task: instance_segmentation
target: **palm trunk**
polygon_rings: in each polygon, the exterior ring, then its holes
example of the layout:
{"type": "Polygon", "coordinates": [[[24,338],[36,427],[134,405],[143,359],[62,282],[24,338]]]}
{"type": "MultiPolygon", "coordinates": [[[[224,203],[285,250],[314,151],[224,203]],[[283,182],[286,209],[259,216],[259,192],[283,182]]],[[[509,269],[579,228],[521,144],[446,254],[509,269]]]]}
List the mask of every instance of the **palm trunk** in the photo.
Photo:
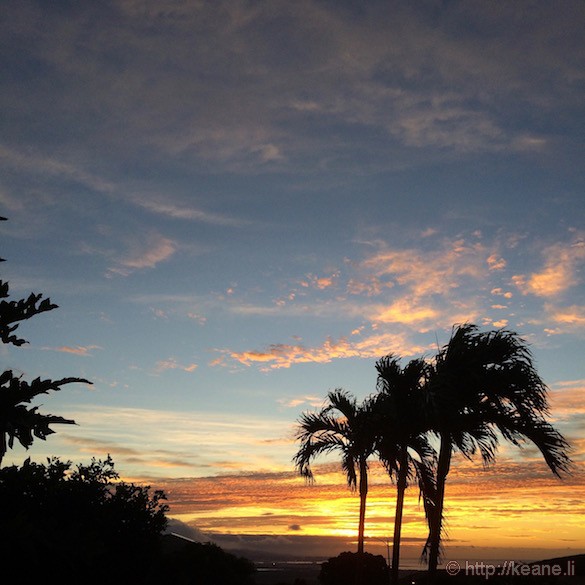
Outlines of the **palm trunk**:
{"type": "Polygon", "coordinates": [[[0,468],[2,463],[2,462],[5,455],[7,451],[8,446],[7,448],[6,432],[3,426],[0,430],[0,468]]]}
{"type": "Polygon", "coordinates": [[[408,452],[406,447],[402,447],[402,451],[400,455],[399,473],[397,483],[397,495],[394,527],[392,560],[391,575],[391,582],[395,585],[398,581],[399,571],[400,549],[401,530],[403,513],[404,497],[407,485],[408,465],[408,452]]]}
{"type": "Polygon", "coordinates": [[[431,517],[429,539],[430,537],[429,563],[428,568],[429,582],[433,584],[436,580],[437,569],[439,558],[443,513],[446,478],[449,472],[452,453],[452,444],[451,437],[447,434],[441,434],[441,443],[438,462],[437,473],[437,479],[435,508],[431,517]]]}
{"type": "Polygon", "coordinates": [[[365,526],[366,501],[368,489],[367,465],[365,459],[360,461],[359,489],[360,503],[359,520],[358,537],[358,553],[361,554],[364,552],[365,526]]]}
{"type": "Polygon", "coordinates": [[[358,547],[356,561],[354,580],[355,585],[362,585],[363,579],[363,560],[365,533],[365,523],[366,503],[368,487],[367,464],[365,459],[360,459],[359,468],[359,488],[360,504],[359,517],[358,540],[358,547]]]}

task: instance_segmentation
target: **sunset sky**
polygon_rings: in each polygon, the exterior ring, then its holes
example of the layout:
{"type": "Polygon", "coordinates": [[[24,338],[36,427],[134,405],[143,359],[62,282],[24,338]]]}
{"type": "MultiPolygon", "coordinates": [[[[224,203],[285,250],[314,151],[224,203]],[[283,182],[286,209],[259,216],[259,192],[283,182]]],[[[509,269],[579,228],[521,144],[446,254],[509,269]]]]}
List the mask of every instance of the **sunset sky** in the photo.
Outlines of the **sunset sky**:
{"type": "MultiPolygon", "coordinates": [[[[551,419],[572,443],[575,474],[561,482],[551,476],[530,444],[521,450],[504,445],[492,470],[456,457],[447,486],[447,558],[532,558],[585,551],[585,5],[581,2],[424,0],[419,2],[134,0],[87,2],[6,0],[0,10],[0,198],[2,277],[10,282],[13,299],[40,291],[61,307],[23,324],[19,330],[29,345],[1,348],[2,366],[27,378],[82,376],[94,385],[72,385],[39,401],[42,411],[76,419],[78,426],[55,427],[57,434],[25,451],[19,447],[8,453],[6,464],[55,455],[78,462],[111,454],[122,477],[166,489],[174,518],[223,546],[331,555],[354,547],[358,500],[348,489],[334,457],[315,467],[317,483],[309,488],[293,471],[294,423],[302,412],[320,407],[328,391],[341,386],[362,399],[375,390],[375,360],[386,354],[431,357],[457,323],[471,321],[485,328],[510,328],[526,338],[551,395],[551,419]]],[[[394,489],[373,462],[367,550],[381,554],[392,529],[394,489]]],[[[426,533],[414,488],[405,509],[405,556],[417,557],[426,533]]]]}

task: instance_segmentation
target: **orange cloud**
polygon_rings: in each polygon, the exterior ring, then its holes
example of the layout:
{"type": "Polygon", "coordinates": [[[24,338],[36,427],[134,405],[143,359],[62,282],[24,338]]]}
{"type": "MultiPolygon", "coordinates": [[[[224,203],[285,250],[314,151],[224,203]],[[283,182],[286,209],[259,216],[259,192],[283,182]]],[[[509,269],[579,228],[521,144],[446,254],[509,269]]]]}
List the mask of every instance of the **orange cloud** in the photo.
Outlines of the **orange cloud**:
{"type": "Polygon", "coordinates": [[[308,405],[314,407],[319,407],[323,405],[324,401],[323,397],[311,395],[297,397],[284,399],[279,399],[278,402],[282,406],[288,408],[296,408],[302,405],[308,405]]]}
{"type": "Polygon", "coordinates": [[[548,307],[551,317],[558,323],[573,326],[578,326],[580,327],[585,326],[585,306],[572,305],[564,308],[552,309],[548,307]]]}
{"type": "Polygon", "coordinates": [[[410,324],[435,318],[438,316],[438,311],[428,306],[423,306],[407,299],[399,299],[391,305],[387,307],[380,308],[379,311],[372,315],[372,320],[376,322],[387,323],[401,323],[410,324]]]}
{"type": "Polygon", "coordinates": [[[99,346],[95,345],[91,345],[87,346],[62,346],[55,348],[43,348],[46,349],[52,349],[55,351],[74,354],[76,355],[85,356],[91,355],[91,351],[95,349],[103,349],[99,346]]]}
{"type": "Polygon", "coordinates": [[[499,257],[495,254],[491,254],[486,261],[490,270],[502,270],[506,267],[507,263],[503,258],[499,257]]]}
{"type": "Polygon", "coordinates": [[[491,294],[498,296],[502,296],[505,298],[509,299],[513,297],[513,293],[509,291],[505,291],[501,288],[497,287],[491,290],[491,294]]]}
{"type": "Polygon", "coordinates": [[[193,363],[186,365],[182,365],[178,363],[176,359],[171,357],[164,360],[158,361],[155,366],[155,372],[159,373],[166,370],[179,369],[188,372],[193,372],[198,366],[197,364],[193,363]]]}
{"type": "MultiPolygon", "coordinates": [[[[504,459],[486,471],[477,461],[468,462],[456,455],[449,478],[445,512],[449,528],[449,537],[445,542],[448,553],[457,544],[471,542],[475,547],[518,546],[514,539],[521,533],[526,548],[565,547],[567,540],[573,540],[575,549],[585,546],[585,532],[581,521],[585,510],[585,487],[582,476],[557,481],[547,472],[543,463],[520,462],[504,459]]],[[[344,476],[338,462],[315,467],[316,484],[309,486],[292,472],[234,474],[210,477],[167,481],[158,485],[169,495],[170,515],[212,534],[287,535],[292,524],[302,526],[304,534],[314,536],[337,535],[355,539],[358,522],[359,498],[348,491],[344,476]]],[[[392,526],[395,491],[387,476],[376,462],[372,462],[366,518],[366,533],[369,538],[386,538],[392,526]]],[[[403,530],[406,556],[419,556],[427,531],[417,489],[411,488],[406,493],[403,530]]]]}
{"type": "Polygon", "coordinates": [[[306,280],[301,281],[300,285],[306,288],[312,287],[317,289],[322,290],[332,287],[335,283],[340,273],[334,273],[329,276],[318,277],[317,275],[308,274],[306,280]]]}
{"type": "Polygon", "coordinates": [[[550,394],[550,398],[552,413],[556,416],[560,415],[563,416],[581,414],[585,414],[585,379],[583,380],[575,380],[558,382],[552,385],[552,390],[550,394]]]}
{"type": "Polygon", "coordinates": [[[384,248],[361,263],[360,267],[373,271],[374,275],[379,278],[383,276],[391,278],[393,283],[408,288],[413,296],[418,297],[436,294],[446,294],[461,284],[461,279],[466,277],[478,279],[485,276],[486,251],[480,243],[468,244],[463,238],[455,241],[447,242],[437,251],[425,251],[414,249],[395,250],[384,248]]]}
{"type": "Polygon", "coordinates": [[[226,350],[220,350],[224,355],[213,361],[210,365],[226,365],[227,360],[233,360],[247,366],[255,364],[267,364],[260,368],[265,371],[272,369],[289,368],[294,364],[303,363],[328,363],[334,359],[359,357],[364,358],[377,358],[388,353],[399,353],[405,356],[409,356],[422,350],[421,346],[408,343],[405,335],[388,333],[370,336],[358,341],[349,341],[345,336],[336,341],[329,337],[320,347],[309,348],[299,344],[273,344],[263,351],[248,351],[238,352],[226,350]]]}
{"type": "Polygon", "coordinates": [[[543,297],[550,297],[558,295],[578,283],[579,279],[577,275],[579,266],[585,262],[585,241],[577,238],[571,245],[557,244],[546,249],[544,253],[545,262],[541,271],[528,275],[515,275],[512,281],[523,294],[531,294],[543,297]]]}

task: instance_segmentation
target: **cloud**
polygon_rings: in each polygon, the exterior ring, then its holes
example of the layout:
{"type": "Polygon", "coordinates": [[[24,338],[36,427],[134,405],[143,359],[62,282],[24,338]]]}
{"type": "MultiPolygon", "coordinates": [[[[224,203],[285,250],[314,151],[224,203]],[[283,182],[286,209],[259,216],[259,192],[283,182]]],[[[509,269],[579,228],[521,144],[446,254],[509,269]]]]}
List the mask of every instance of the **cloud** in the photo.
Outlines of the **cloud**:
{"type": "Polygon", "coordinates": [[[585,414],[585,379],[580,380],[573,380],[556,382],[552,386],[552,390],[550,394],[550,398],[552,413],[555,416],[569,417],[574,415],[585,414]]]}
{"type": "Polygon", "coordinates": [[[191,363],[187,365],[183,365],[179,363],[175,358],[171,357],[166,359],[158,361],[155,366],[155,372],[160,373],[167,370],[174,370],[178,369],[190,373],[195,371],[198,367],[198,365],[194,363],[191,363]]]}
{"type": "Polygon", "coordinates": [[[439,294],[445,295],[461,285],[464,279],[479,279],[486,276],[485,264],[491,255],[480,242],[468,243],[463,239],[442,241],[438,250],[409,248],[403,249],[390,248],[385,244],[375,253],[361,262],[359,267],[371,271],[378,278],[384,277],[391,280],[393,284],[407,289],[414,298],[439,294]]]}
{"type": "Polygon", "coordinates": [[[123,276],[127,276],[136,270],[151,268],[157,267],[156,265],[169,259],[174,255],[177,249],[177,244],[172,240],[161,235],[156,232],[152,232],[143,236],[136,236],[132,238],[126,238],[127,251],[116,259],[117,266],[111,267],[107,270],[109,274],[117,274],[123,276]]]}
{"type": "Polygon", "coordinates": [[[562,327],[561,331],[572,329],[585,327],[585,306],[579,305],[573,305],[565,307],[555,307],[549,304],[545,304],[545,309],[550,318],[556,323],[562,327]]]}
{"type": "Polygon", "coordinates": [[[66,433],[57,433],[50,444],[51,454],[60,454],[67,459],[75,459],[77,453],[110,453],[115,457],[119,473],[125,477],[184,477],[187,469],[190,476],[197,476],[249,471],[273,472],[290,470],[290,461],[294,447],[291,440],[285,436],[290,427],[292,433],[293,421],[278,415],[272,417],[252,416],[239,413],[199,411],[186,408],[181,411],[99,406],[95,405],[60,408],[59,414],[76,421],[78,426],[69,428],[66,433]]]}
{"type": "Polygon", "coordinates": [[[196,221],[213,225],[230,226],[239,227],[250,223],[247,221],[230,217],[223,214],[209,212],[190,206],[173,203],[165,199],[161,200],[149,199],[142,195],[138,197],[131,198],[133,203],[155,214],[177,219],[196,221]]]}
{"type": "Polygon", "coordinates": [[[506,266],[506,261],[500,257],[495,254],[491,254],[486,260],[490,270],[503,270],[506,266]]]}
{"type": "Polygon", "coordinates": [[[495,14],[488,5],[473,8],[452,3],[437,20],[406,2],[392,7],[373,3],[357,13],[347,8],[337,9],[315,1],[245,5],[224,0],[208,4],[144,3],[124,2],[102,11],[88,5],[64,20],[57,9],[16,11],[12,29],[5,31],[16,49],[48,65],[32,79],[30,90],[24,95],[6,80],[6,96],[13,96],[13,116],[34,113],[48,125],[74,121],[81,109],[92,114],[83,128],[102,153],[115,157],[130,144],[141,144],[146,152],[158,151],[191,165],[209,163],[223,169],[256,172],[266,168],[345,168],[366,162],[377,167],[417,164],[416,150],[424,157],[460,155],[467,153],[536,150],[547,146],[547,137],[509,123],[511,106],[538,107],[543,116],[555,110],[551,102],[572,103],[575,79],[581,79],[579,55],[569,43],[578,36],[576,9],[555,12],[548,7],[532,15],[530,33],[515,7],[505,7],[495,14]],[[78,51],[78,32],[85,25],[84,52],[78,51]],[[472,22],[476,35],[466,34],[463,22],[472,22]],[[499,30],[499,43],[487,33],[499,30]],[[554,35],[557,30],[567,31],[562,38],[554,35]],[[104,59],[105,45],[111,58],[104,59]],[[557,100],[544,99],[552,93],[557,100]]]}
{"type": "Polygon", "coordinates": [[[304,363],[328,363],[335,359],[360,358],[378,358],[389,353],[397,353],[404,356],[409,356],[423,349],[420,345],[408,343],[406,335],[386,333],[367,336],[360,340],[349,340],[345,336],[336,340],[329,338],[321,345],[316,347],[309,347],[299,344],[272,344],[264,350],[250,350],[241,352],[226,350],[218,350],[222,355],[211,363],[211,365],[228,365],[231,360],[246,366],[259,365],[261,370],[268,371],[272,369],[289,368],[293,365],[304,363]]]}
{"type": "Polygon", "coordinates": [[[396,301],[389,306],[381,307],[378,312],[374,313],[371,317],[373,322],[388,323],[400,323],[411,324],[423,321],[428,321],[434,319],[439,315],[438,311],[430,307],[421,305],[404,298],[396,301]]]}
{"type": "Polygon", "coordinates": [[[333,274],[329,276],[325,276],[319,277],[315,275],[309,274],[305,280],[300,283],[302,287],[312,287],[316,288],[320,290],[324,290],[333,286],[337,277],[340,275],[338,274],[333,274]]]}
{"type": "Polygon", "coordinates": [[[95,345],[90,345],[86,346],[61,346],[52,348],[50,347],[44,347],[44,349],[66,353],[82,356],[89,356],[93,350],[99,349],[103,349],[102,347],[95,345]]]}
{"type": "Polygon", "coordinates": [[[323,397],[316,396],[312,395],[306,395],[304,396],[296,396],[293,398],[282,398],[277,401],[280,405],[286,408],[297,408],[302,405],[308,405],[312,407],[318,407],[322,406],[324,401],[323,397]]]}
{"type": "Polygon", "coordinates": [[[512,280],[519,290],[525,295],[530,294],[542,297],[554,297],[561,294],[579,282],[578,270],[585,262],[585,241],[578,236],[571,244],[554,244],[544,250],[544,265],[542,269],[529,275],[515,275],[512,280]]]}
{"type": "Polygon", "coordinates": [[[114,441],[101,440],[84,437],[79,437],[73,436],[64,432],[61,436],[66,443],[75,445],[81,453],[85,453],[94,455],[98,452],[98,457],[108,454],[123,465],[130,463],[134,465],[137,464],[144,467],[152,467],[170,470],[171,469],[188,469],[192,470],[196,464],[196,458],[185,453],[180,457],[178,451],[159,449],[155,449],[147,453],[143,449],[127,447],[114,441]]]}
{"type": "Polygon", "coordinates": [[[74,181],[91,189],[98,192],[111,193],[114,189],[114,184],[85,170],[79,166],[68,162],[33,151],[22,152],[4,145],[0,144],[0,161],[27,173],[44,174],[55,176],[74,181]]]}

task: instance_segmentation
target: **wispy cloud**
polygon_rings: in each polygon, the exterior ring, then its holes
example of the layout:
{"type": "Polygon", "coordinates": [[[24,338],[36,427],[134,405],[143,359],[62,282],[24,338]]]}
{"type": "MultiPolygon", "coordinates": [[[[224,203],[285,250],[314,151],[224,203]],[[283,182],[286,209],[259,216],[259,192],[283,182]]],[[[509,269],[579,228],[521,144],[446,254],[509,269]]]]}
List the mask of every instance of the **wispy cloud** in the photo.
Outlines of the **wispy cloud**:
{"type": "MultiPolygon", "coordinates": [[[[30,40],[26,48],[32,58],[42,56],[54,75],[77,79],[77,89],[48,86],[42,76],[38,82],[45,92],[31,91],[13,106],[21,111],[52,112],[60,122],[78,111],[80,102],[95,115],[95,127],[86,121],[104,152],[108,146],[118,153],[130,144],[142,144],[189,163],[209,162],[223,168],[251,173],[280,167],[344,169],[353,164],[371,164],[386,168],[392,164],[414,164],[416,150],[423,156],[450,156],[470,153],[536,150],[547,146],[547,138],[528,128],[507,124],[509,113],[502,103],[512,95],[522,104],[535,104],[538,96],[554,92],[558,99],[569,100],[572,79],[580,79],[580,69],[567,40],[554,36],[553,30],[567,30],[566,38],[572,39],[579,19],[544,9],[535,22],[556,23],[552,26],[534,24],[530,40],[516,33],[524,24],[512,7],[496,12],[483,5],[472,12],[464,5],[450,5],[443,18],[431,23],[407,3],[392,8],[370,5],[357,16],[351,10],[336,10],[317,2],[290,3],[282,2],[245,6],[224,0],[210,5],[189,5],[158,11],[148,5],[139,11],[132,2],[119,4],[114,20],[90,12],[69,15],[67,27],[58,11],[43,11],[43,28],[33,16],[18,23],[21,38],[30,40]],[[450,23],[469,21],[480,32],[497,25],[502,41],[494,44],[488,34],[469,37],[450,23]],[[123,54],[129,66],[122,73],[113,60],[103,60],[103,37],[109,39],[108,50],[114,56],[123,54]],[[76,49],[78,25],[82,22],[89,28],[83,55],[76,49]],[[271,33],[277,17],[288,24],[275,35],[271,33]],[[282,54],[283,42],[290,58],[275,61],[274,55],[282,54]],[[330,139],[333,130],[351,139],[330,139]],[[56,94],[62,97],[61,109],[53,105],[56,94]],[[170,62],[185,74],[174,76],[170,62]],[[374,140],[382,130],[387,140],[374,140]]],[[[547,112],[551,104],[540,97],[539,108],[547,112]]]]}
{"type": "Polygon", "coordinates": [[[70,458],[71,449],[83,449],[83,453],[115,454],[120,473],[127,476],[137,473],[150,473],[154,476],[161,475],[161,468],[167,468],[166,476],[184,476],[186,467],[190,467],[190,476],[221,474],[229,470],[246,471],[253,469],[260,471],[288,470],[293,447],[290,440],[282,440],[288,427],[292,428],[292,422],[276,418],[226,413],[186,410],[182,411],[108,407],[93,405],[88,407],[62,408],[58,414],[74,419],[78,426],[68,429],[66,433],[58,433],[52,442],[52,449],[70,458]],[[152,449],[145,449],[145,445],[153,445],[152,449]]]}
{"type": "Polygon", "coordinates": [[[514,283],[523,294],[531,294],[541,297],[556,297],[580,282],[579,270],[585,263],[585,240],[579,235],[569,244],[560,243],[549,246],[544,252],[544,265],[542,269],[529,275],[520,274],[513,277],[514,283]]]}
{"type": "Polygon", "coordinates": [[[166,359],[158,361],[155,366],[155,371],[157,374],[163,372],[167,370],[181,370],[190,373],[194,372],[198,367],[197,363],[192,363],[185,365],[180,364],[175,358],[171,357],[166,359]]]}
{"type": "Polygon", "coordinates": [[[305,395],[303,396],[297,396],[289,398],[282,398],[277,401],[282,407],[287,408],[297,408],[302,405],[314,407],[318,407],[323,405],[324,401],[323,397],[312,395],[305,395]]]}
{"type": "Polygon", "coordinates": [[[87,356],[91,355],[94,350],[99,350],[104,349],[97,345],[89,345],[87,346],[70,346],[48,347],[44,347],[43,349],[60,352],[67,353],[82,356],[87,356]]]}
{"type": "Polygon", "coordinates": [[[388,353],[396,353],[401,355],[409,356],[424,350],[420,345],[409,343],[406,335],[386,333],[367,336],[359,340],[351,340],[345,337],[336,340],[329,338],[319,346],[309,347],[299,344],[273,344],[262,350],[253,350],[240,352],[228,350],[218,350],[222,355],[211,363],[211,365],[229,365],[235,361],[245,366],[259,365],[261,370],[268,371],[272,369],[289,368],[293,365],[305,363],[328,363],[336,359],[359,358],[377,358],[388,353]]]}
{"type": "Polygon", "coordinates": [[[476,279],[486,276],[488,260],[493,254],[479,241],[468,242],[463,239],[442,241],[438,250],[409,248],[403,249],[390,248],[384,244],[378,251],[361,262],[362,267],[371,271],[376,277],[390,279],[393,283],[407,288],[414,297],[422,297],[428,295],[447,294],[461,285],[465,278],[476,279]]]}
{"type": "Polygon", "coordinates": [[[116,259],[116,265],[109,268],[107,273],[126,276],[136,270],[148,268],[153,268],[158,264],[171,258],[175,253],[177,249],[177,245],[175,241],[156,232],[152,231],[150,233],[140,236],[126,237],[127,251],[120,255],[116,259]]]}
{"type": "Polygon", "coordinates": [[[7,165],[11,166],[28,173],[45,174],[72,180],[80,184],[87,186],[96,191],[109,193],[113,191],[114,187],[113,183],[98,176],[73,163],[69,162],[37,152],[24,152],[10,148],[4,145],[0,144],[0,161],[7,165]]]}
{"type": "Polygon", "coordinates": [[[233,218],[223,214],[205,211],[189,205],[185,205],[169,202],[168,198],[150,199],[142,195],[138,197],[131,198],[133,203],[155,214],[170,217],[170,218],[194,221],[216,225],[240,227],[249,224],[247,220],[233,218]]]}

